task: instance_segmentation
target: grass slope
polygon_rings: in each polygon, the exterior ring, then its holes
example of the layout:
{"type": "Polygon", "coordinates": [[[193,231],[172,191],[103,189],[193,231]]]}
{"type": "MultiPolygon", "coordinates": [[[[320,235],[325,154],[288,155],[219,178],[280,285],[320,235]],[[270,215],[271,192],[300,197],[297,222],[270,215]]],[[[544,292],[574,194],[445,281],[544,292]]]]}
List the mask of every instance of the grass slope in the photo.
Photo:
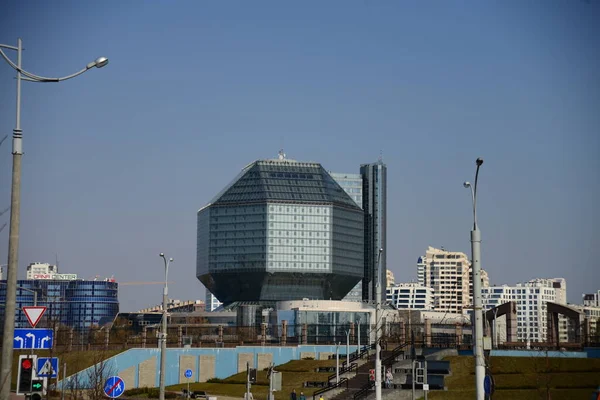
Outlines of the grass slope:
{"type": "MultiPolygon", "coordinates": [[[[303,383],[307,381],[327,381],[327,377],[332,373],[320,372],[315,372],[317,367],[331,366],[335,366],[335,360],[294,360],[282,365],[275,367],[275,370],[282,372],[282,392],[275,392],[275,400],[288,400],[291,392],[294,388],[299,395],[301,391],[308,397],[312,397],[312,393],[318,389],[312,388],[303,388],[303,383]]],[[[245,391],[246,373],[245,371],[221,380],[211,380],[219,383],[190,383],[190,390],[203,390],[212,395],[232,396],[233,397],[243,398],[245,391]]],[[[268,380],[266,376],[266,371],[258,371],[257,376],[257,383],[252,385],[251,391],[255,399],[266,398],[268,390],[268,380]]],[[[168,386],[167,390],[172,391],[180,391],[185,388],[187,388],[187,384],[168,386]]]]}
{"type": "MultiPolygon", "coordinates": [[[[551,399],[571,400],[588,399],[596,388],[600,385],[600,359],[549,358],[493,357],[490,360],[490,367],[496,383],[496,391],[493,396],[493,400],[510,400],[551,399]]],[[[460,400],[474,397],[474,361],[472,357],[459,356],[446,358],[451,362],[452,376],[446,378],[446,385],[449,391],[441,392],[432,391],[429,395],[429,399],[460,400]]]]}

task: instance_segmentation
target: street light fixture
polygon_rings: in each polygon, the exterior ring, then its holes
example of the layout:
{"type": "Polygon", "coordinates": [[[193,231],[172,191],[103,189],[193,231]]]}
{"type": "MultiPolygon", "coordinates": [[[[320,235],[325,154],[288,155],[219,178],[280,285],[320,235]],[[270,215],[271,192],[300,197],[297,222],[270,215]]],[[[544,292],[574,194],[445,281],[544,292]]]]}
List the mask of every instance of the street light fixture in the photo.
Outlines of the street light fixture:
{"type": "Polygon", "coordinates": [[[0,44],[0,55],[11,67],[17,71],[16,84],[16,114],[15,127],[13,131],[13,155],[10,223],[9,232],[9,243],[6,296],[4,326],[2,342],[2,352],[0,372],[0,399],[7,399],[10,394],[10,386],[12,371],[13,347],[13,341],[15,320],[17,275],[18,269],[18,252],[19,238],[21,193],[21,163],[22,153],[21,104],[21,80],[36,82],[59,82],[70,79],[82,74],[94,66],[100,68],[108,64],[108,59],[101,57],[90,63],[83,69],[73,74],[57,78],[49,78],[33,74],[22,69],[22,41],[19,37],[16,46],[0,44]],[[17,51],[17,64],[7,57],[2,48],[17,51]]]}
{"type": "Polygon", "coordinates": [[[477,158],[476,163],[476,171],[474,185],[469,182],[464,182],[463,187],[471,189],[473,212],[473,228],[471,231],[472,272],[473,290],[473,311],[475,323],[474,329],[475,337],[473,345],[473,349],[475,361],[476,400],[484,400],[485,394],[484,388],[485,370],[485,363],[483,345],[483,318],[481,284],[481,266],[480,262],[481,248],[481,234],[478,227],[476,210],[477,200],[477,186],[479,169],[483,163],[483,158],[477,158]]]}
{"type": "Polygon", "coordinates": [[[165,384],[166,362],[167,327],[167,314],[168,292],[168,271],[170,263],[174,261],[172,257],[167,260],[163,252],[158,255],[163,259],[165,268],[165,281],[163,293],[163,303],[162,307],[163,311],[162,324],[162,331],[160,337],[160,364],[159,387],[159,400],[165,400],[165,384]]]}

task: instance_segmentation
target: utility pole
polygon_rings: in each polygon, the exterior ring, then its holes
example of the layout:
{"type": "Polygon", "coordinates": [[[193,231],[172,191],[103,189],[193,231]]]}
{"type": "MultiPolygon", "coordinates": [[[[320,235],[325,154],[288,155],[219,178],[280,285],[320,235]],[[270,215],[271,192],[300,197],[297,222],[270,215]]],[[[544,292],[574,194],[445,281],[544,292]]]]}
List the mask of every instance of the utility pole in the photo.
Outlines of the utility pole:
{"type": "Polygon", "coordinates": [[[250,372],[249,361],[247,361],[247,374],[246,391],[246,395],[245,399],[248,400],[250,400],[250,372]]]}
{"type": "Polygon", "coordinates": [[[336,383],[339,383],[339,342],[336,342],[336,383]]]}
{"type": "Polygon", "coordinates": [[[170,263],[174,261],[172,257],[167,260],[163,252],[158,255],[163,259],[165,268],[165,279],[163,291],[162,305],[163,311],[161,335],[160,358],[159,392],[159,400],[165,400],[166,357],[167,341],[167,322],[168,314],[167,310],[168,306],[168,271],[170,263]]]}
{"type": "Polygon", "coordinates": [[[361,344],[360,337],[361,333],[360,324],[360,319],[358,319],[357,327],[358,327],[357,345],[357,357],[361,352],[361,344]]]}
{"type": "Polygon", "coordinates": [[[6,297],[4,307],[5,312],[0,369],[0,399],[5,400],[10,397],[10,384],[12,375],[13,349],[12,339],[14,335],[15,323],[17,275],[18,271],[18,255],[20,231],[21,183],[21,168],[23,152],[23,132],[21,128],[21,84],[22,80],[34,82],[59,82],[77,77],[94,67],[101,68],[108,64],[108,58],[100,57],[86,65],[82,70],[67,76],[56,78],[43,77],[33,74],[22,69],[22,40],[18,37],[17,46],[0,44],[0,56],[17,72],[16,81],[16,112],[15,127],[13,131],[13,154],[11,189],[11,207],[9,229],[8,260],[6,284],[7,282],[6,297]],[[17,52],[17,60],[16,64],[8,58],[2,48],[13,50],[17,52]]]}
{"type": "Polygon", "coordinates": [[[350,359],[349,361],[350,355],[350,339],[349,341],[350,335],[350,330],[349,328],[347,332],[346,330],[347,341],[346,342],[346,368],[349,368],[350,364],[350,359]]]}
{"type": "Polygon", "coordinates": [[[269,379],[269,389],[268,396],[267,400],[274,400],[273,389],[273,375],[275,371],[274,370],[274,363],[271,363],[270,366],[268,375],[269,379]]]}
{"type": "Polygon", "coordinates": [[[375,372],[375,388],[376,400],[381,400],[382,396],[381,387],[382,379],[381,350],[380,340],[381,318],[381,256],[384,248],[380,248],[378,254],[377,282],[376,283],[376,311],[375,315],[376,319],[376,329],[375,333],[376,349],[375,372]]]}
{"type": "Polygon", "coordinates": [[[477,158],[476,163],[476,171],[474,185],[473,187],[469,182],[464,182],[464,187],[471,189],[473,209],[473,228],[471,232],[472,270],[473,292],[473,303],[475,339],[473,345],[473,349],[475,360],[475,378],[476,400],[484,400],[485,396],[484,386],[485,372],[485,363],[483,345],[483,325],[482,304],[481,281],[481,266],[480,262],[481,254],[481,231],[478,229],[476,208],[477,200],[477,191],[478,175],[480,167],[483,163],[483,158],[477,158]]]}

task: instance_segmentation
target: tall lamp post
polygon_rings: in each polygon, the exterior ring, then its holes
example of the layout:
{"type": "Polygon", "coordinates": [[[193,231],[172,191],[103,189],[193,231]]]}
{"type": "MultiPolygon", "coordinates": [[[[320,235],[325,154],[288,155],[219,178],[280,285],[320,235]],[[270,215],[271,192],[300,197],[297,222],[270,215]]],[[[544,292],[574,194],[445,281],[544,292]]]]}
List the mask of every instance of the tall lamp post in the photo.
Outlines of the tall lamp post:
{"type": "Polygon", "coordinates": [[[167,326],[167,314],[168,292],[168,271],[170,263],[173,262],[173,258],[166,259],[164,253],[160,253],[160,257],[163,259],[165,268],[165,283],[163,293],[163,297],[162,306],[163,310],[162,325],[162,331],[160,337],[161,344],[160,347],[160,364],[159,387],[159,400],[165,400],[165,384],[166,362],[167,326]]]}
{"type": "Polygon", "coordinates": [[[11,196],[11,205],[9,235],[9,244],[5,312],[0,373],[0,399],[8,399],[10,392],[10,386],[12,370],[14,324],[15,325],[14,317],[16,305],[16,286],[18,266],[18,256],[20,213],[21,163],[22,153],[21,106],[21,80],[36,82],[59,82],[74,78],[95,67],[100,68],[108,64],[108,59],[104,57],[98,58],[94,61],[89,63],[81,70],[70,75],[58,78],[50,78],[36,75],[22,69],[22,42],[19,37],[16,47],[0,44],[0,55],[11,67],[17,71],[16,82],[16,120],[13,132],[13,148],[12,152],[13,158],[11,196]],[[17,51],[17,60],[16,64],[6,56],[1,48],[17,51]]]}
{"type": "Polygon", "coordinates": [[[485,365],[483,345],[483,327],[482,304],[481,281],[481,266],[480,262],[481,250],[481,234],[477,222],[477,215],[476,211],[477,199],[477,187],[479,170],[483,162],[483,158],[477,158],[476,163],[476,171],[474,185],[469,182],[464,182],[464,188],[471,188],[473,211],[473,227],[471,234],[472,268],[473,294],[474,301],[473,308],[475,323],[474,329],[475,333],[475,339],[473,345],[473,349],[475,360],[475,368],[476,400],[484,400],[485,394],[484,389],[485,369],[485,365]]]}
{"type": "Polygon", "coordinates": [[[376,285],[376,321],[375,336],[376,346],[375,375],[375,386],[376,400],[381,400],[382,396],[381,387],[382,379],[381,350],[380,338],[381,334],[381,295],[382,297],[381,288],[381,256],[384,248],[380,248],[378,254],[377,280],[376,285]]]}

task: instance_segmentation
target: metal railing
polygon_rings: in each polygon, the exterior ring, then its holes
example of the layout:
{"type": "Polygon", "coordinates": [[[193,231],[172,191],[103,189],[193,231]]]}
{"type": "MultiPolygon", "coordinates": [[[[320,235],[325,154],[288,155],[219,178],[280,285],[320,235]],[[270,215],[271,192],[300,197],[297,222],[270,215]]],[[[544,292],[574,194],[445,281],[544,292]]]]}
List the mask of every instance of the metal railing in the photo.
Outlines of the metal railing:
{"type": "Polygon", "coordinates": [[[353,399],[356,400],[364,398],[368,396],[370,390],[371,391],[374,387],[376,382],[370,381],[369,382],[353,395],[353,399]]]}
{"type": "Polygon", "coordinates": [[[348,379],[346,378],[341,378],[339,382],[332,385],[318,390],[313,393],[313,400],[317,400],[317,396],[343,386],[347,389],[348,389],[348,379]]]}
{"type": "MultiPolygon", "coordinates": [[[[354,370],[358,371],[358,364],[356,363],[351,363],[348,367],[344,367],[340,368],[339,375],[341,375],[348,372],[352,372],[354,370]]],[[[338,374],[337,372],[328,376],[328,381],[330,381],[338,376],[338,374]]]]}

